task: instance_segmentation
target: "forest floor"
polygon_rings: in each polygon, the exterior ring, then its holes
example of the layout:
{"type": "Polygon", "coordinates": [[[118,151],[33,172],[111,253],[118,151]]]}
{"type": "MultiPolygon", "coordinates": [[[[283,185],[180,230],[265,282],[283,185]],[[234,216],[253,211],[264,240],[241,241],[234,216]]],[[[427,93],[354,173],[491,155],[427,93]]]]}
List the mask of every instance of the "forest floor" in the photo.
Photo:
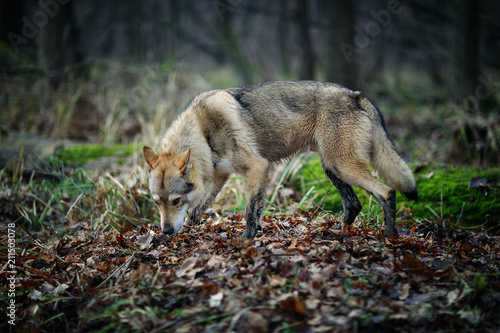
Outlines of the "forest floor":
{"type": "Polygon", "coordinates": [[[241,240],[245,224],[244,212],[231,209],[234,197],[223,196],[207,214],[201,224],[187,227],[175,236],[162,235],[155,224],[158,214],[148,192],[142,168],[136,161],[112,169],[91,172],[85,169],[51,166],[51,171],[3,170],[0,175],[0,241],[2,301],[1,331],[60,332],[115,332],[391,332],[497,332],[500,325],[500,238],[459,228],[442,219],[416,219],[410,215],[398,223],[400,239],[386,239],[382,229],[364,216],[359,216],[352,227],[337,229],[342,216],[329,214],[313,206],[302,210],[292,206],[285,211],[264,215],[261,231],[254,240],[241,240]]]}
{"type": "MultiPolygon", "coordinates": [[[[89,82],[70,84],[44,97],[32,77],[4,82],[8,104],[4,105],[0,138],[0,250],[1,332],[428,332],[499,332],[500,315],[500,239],[486,223],[495,222],[492,211],[498,212],[495,196],[499,195],[500,172],[494,170],[491,177],[423,162],[413,168],[420,184],[423,211],[432,217],[421,215],[399,199],[398,240],[383,237],[383,214],[365,192],[365,207],[351,227],[338,229],[342,214],[328,212],[312,200],[312,187],[324,192],[323,202],[333,198],[332,191],[323,186],[321,168],[310,169],[312,186],[299,190],[282,182],[284,173],[299,174],[298,169],[274,168],[270,183],[267,209],[262,220],[262,229],[254,240],[241,240],[245,226],[243,185],[241,179],[233,178],[200,224],[187,227],[173,237],[161,234],[157,225],[159,213],[149,193],[138,141],[152,144],[195,95],[206,90],[234,85],[231,74],[217,69],[205,75],[167,72],[122,66],[89,82]],[[476,229],[455,226],[459,220],[484,209],[466,209],[489,200],[476,229]],[[66,157],[60,149],[59,139],[96,143],[102,146],[80,145],[66,157]],[[16,131],[56,139],[43,142],[38,136],[17,136],[16,131]],[[52,102],[49,112],[43,112],[42,101],[52,102]],[[460,182],[449,177],[460,173],[460,182]],[[123,142],[119,148],[110,144],[123,142]]],[[[487,166],[499,166],[499,118],[496,113],[470,112],[453,103],[441,103],[425,94],[415,101],[417,89],[383,83],[371,96],[387,96],[378,98],[397,147],[412,161],[445,161],[451,163],[487,166]]]]}

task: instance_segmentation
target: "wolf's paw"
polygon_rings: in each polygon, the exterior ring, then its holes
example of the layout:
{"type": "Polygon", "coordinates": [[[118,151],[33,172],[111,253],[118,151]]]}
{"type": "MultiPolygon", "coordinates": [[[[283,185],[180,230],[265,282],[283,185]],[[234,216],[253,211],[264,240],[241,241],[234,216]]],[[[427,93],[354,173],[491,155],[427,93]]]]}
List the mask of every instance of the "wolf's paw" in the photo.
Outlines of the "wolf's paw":
{"type": "Polygon", "coordinates": [[[257,232],[257,229],[255,228],[249,228],[247,227],[244,232],[242,238],[245,239],[253,239],[255,236],[257,232]]]}
{"type": "Polygon", "coordinates": [[[390,238],[393,237],[397,239],[398,237],[398,233],[396,229],[397,228],[393,228],[393,230],[389,230],[392,228],[387,228],[386,226],[385,232],[385,236],[386,238],[390,238]]]}

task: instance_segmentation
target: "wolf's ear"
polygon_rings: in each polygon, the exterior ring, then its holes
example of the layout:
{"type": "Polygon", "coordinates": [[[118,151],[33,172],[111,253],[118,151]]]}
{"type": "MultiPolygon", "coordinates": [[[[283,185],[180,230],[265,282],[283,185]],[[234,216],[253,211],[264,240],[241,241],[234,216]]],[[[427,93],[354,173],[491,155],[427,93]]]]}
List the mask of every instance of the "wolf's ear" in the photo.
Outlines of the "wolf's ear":
{"type": "Polygon", "coordinates": [[[190,161],[190,148],[188,148],[174,163],[175,166],[180,170],[181,174],[185,175],[190,169],[191,166],[190,161]]]}
{"type": "Polygon", "coordinates": [[[159,161],[159,156],[152,148],[148,146],[144,146],[143,148],[143,152],[145,160],[149,165],[150,167],[154,169],[158,163],[159,161]]]}

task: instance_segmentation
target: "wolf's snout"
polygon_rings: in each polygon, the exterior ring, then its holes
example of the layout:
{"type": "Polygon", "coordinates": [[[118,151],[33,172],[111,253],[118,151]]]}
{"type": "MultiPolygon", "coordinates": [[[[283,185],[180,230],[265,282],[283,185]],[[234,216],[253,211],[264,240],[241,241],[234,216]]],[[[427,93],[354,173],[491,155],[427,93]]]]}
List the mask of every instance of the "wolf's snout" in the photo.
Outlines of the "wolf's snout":
{"type": "Polygon", "coordinates": [[[163,233],[166,234],[173,234],[174,232],[174,228],[169,228],[167,229],[163,229],[163,233]]]}

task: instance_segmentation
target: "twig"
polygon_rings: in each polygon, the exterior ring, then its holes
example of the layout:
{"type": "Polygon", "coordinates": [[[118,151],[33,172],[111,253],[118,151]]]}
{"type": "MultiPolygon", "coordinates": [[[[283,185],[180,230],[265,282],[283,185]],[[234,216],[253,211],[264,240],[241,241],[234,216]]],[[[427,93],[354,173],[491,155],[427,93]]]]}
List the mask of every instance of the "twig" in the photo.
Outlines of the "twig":
{"type": "MultiPolygon", "coordinates": [[[[313,243],[318,244],[324,243],[331,244],[336,244],[340,242],[337,240],[313,240],[313,243]]],[[[339,234],[341,233],[336,233],[339,234]]]]}
{"type": "Polygon", "coordinates": [[[71,205],[66,214],[66,218],[68,218],[71,212],[77,203],[82,197],[84,194],[84,192],[81,192],[79,196],[76,199],[71,205]]]}
{"type": "MultiPolygon", "coordinates": [[[[443,185],[441,185],[441,216],[440,216],[442,220],[444,215],[443,209],[444,211],[443,196],[443,185]]],[[[444,219],[443,222],[443,227],[445,227],[444,224],[444,219]]]]}
{"type": "Polygon", "coordinates": [[[41,248],[45,250],[56,259],[61,263],[62,263],[66,262],[60,257],[59,257],[55,251],[47,247],[41,243],[42,242],[37,239],[34,239],[35,244],[41,248]]]}
{"type": "Polygon", "coordinates": [[[465,201],[464,201],[460,212],[456,223],[457,226],[461,225],[463,218],[463,213],[465,205],[465,201]]]}
{"type": "Polygon", "coordinates": [[[268,309],[275,309],[275,307],[273,306],[252,306],[243,309],[236,313],[231,320],[228,330],[228,332],[234,332],[236,327],[237,322],[238,322],[243,315],[244,314],[249,311],[253,310],[268,309]]]}
{"type": "Polygon", "coordinates": [[[119,271],[123,268],[127,269],[131,261],[135,255],[135,253],[133,253],[128,260],[117,269],[101,283],[95,288],[99,288],[103,285],[111,278],[115,275],[116,275],[118,271],[119,271]]]}

